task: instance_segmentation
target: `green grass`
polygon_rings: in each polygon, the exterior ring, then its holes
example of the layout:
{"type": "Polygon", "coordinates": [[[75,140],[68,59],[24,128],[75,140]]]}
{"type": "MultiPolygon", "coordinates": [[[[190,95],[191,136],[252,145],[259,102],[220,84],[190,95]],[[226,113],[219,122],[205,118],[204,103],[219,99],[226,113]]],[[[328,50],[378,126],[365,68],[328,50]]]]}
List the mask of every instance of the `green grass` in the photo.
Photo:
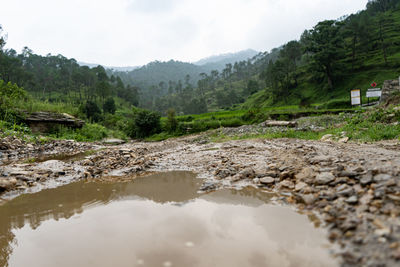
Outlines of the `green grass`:
{"type": "Polygon", "coordinates": [[[99,141],[105,138],[109,137],[113,137],[126,140],[128,139],[126,135],[122,132],[113,130],[110,130],[105,127],[101,125],[97,124],[86,123],[81,129],[73,129],[65,127],[58,127],[54,132],[49,134],[48,137],[56,139],[70,139],[82,142],[88,142],[99,141]]]}
{"type": "Polygon", "coordinates": [[[51,103],[47,101],[42,101],[35,99],[30,100],[32,101],[27,102],[24,108],[29,112],[34,112],[43,111],[61,113],[66,113],[70,114],[74,116],[80,116],[79,107],[74,104],[66,102],[59,102],[51,103]]]}
{"type": "Polygon", "coordinates": [[[392,107],[386,110],[378,108],[367,110],[360,110],[356,113],[350,114],[327,115],[303,118],[298,121],[300,127],[310,125],[324,127],[323,131],[300,131],[292,129],[285,129],[281,131],[276,131],[272,130],[265,133],[226,135],[219,131],[214,132],[210,137],[213,142],[222,142],[230,140],[252,139],[259,138],[267,139],[286,138],[291,138],[311,140],[318,140],[323,136],[327,134],[332,134],[334,139],[338,140],[343,137],[342,132],[353,141],[360,142],[373,142],[383,140],[391,140],[395,139],[400,140],[400,111],[392,107]]]}

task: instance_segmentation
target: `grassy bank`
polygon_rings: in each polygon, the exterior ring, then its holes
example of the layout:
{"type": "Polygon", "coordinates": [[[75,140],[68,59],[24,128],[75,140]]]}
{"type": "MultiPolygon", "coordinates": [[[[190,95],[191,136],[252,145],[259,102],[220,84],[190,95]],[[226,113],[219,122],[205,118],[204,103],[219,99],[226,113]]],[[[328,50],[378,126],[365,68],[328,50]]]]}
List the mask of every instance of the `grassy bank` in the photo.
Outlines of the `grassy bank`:
{"type": "Polygon", "coordinates": [[[400,140],[400,106],[393,106],[387,109],[376,108],[365,110],[359,110],[357,113],[319,116],[309,117],[298,120],[299,125],[303,126],[313,126],[315,130],[306,129],[306,127],[302,129],[294,129],[282,128],[278,130],[276,128],[258,129],[249,132],[245,130],[241,133],[226,134],[224,131],[215,131],[209,135],[211,141],[216,142],[222,142],[230,140],[236,140],[260,138],[266,139],[285,138],[292,138],[310,140],[319,140],[326,135],[331,135],[329,139],[333,141],[337,141],[344,138],[356,142],[374,142],[384,140],[391,140],[395,139],[400,140]]]}

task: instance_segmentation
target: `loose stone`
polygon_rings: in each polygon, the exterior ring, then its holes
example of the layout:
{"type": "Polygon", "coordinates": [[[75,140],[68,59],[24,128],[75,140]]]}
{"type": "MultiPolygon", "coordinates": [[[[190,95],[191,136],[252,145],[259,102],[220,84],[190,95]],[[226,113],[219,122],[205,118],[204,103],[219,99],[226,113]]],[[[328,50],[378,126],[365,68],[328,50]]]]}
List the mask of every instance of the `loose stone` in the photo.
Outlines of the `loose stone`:
{"type": "Polygon", "coordinates": [[[271,177],[264,177],[260,179],[260,183],[263,184],[268,185],[273,184],[275,183],[275,179],[271,177]]]}
{"type": "Polygon", "coordinates": [[[315,183],[319,185],[324,185],[329,183],[333,181],[334,181],[335,178],[333,174],[328,172],[325,172],[318,174],[315,179],[315,183]]]}

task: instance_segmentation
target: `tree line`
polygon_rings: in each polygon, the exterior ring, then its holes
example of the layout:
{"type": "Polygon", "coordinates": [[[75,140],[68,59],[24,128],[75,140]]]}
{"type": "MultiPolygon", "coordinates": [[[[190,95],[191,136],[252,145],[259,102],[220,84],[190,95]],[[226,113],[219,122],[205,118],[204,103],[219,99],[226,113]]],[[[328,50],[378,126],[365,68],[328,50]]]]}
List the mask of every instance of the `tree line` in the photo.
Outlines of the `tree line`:
{"type": "Polygon", "coordinates": [[[346,78],[371,68],[370,60],[375,62],[372,68],[384,70],[396,68],[397,60],[390,57],[400,52],[400,33],[397,29],[400,25],[398,14],[392,13],[399,10],[399,0],[376,0],[368,2],[366,9],[355,14],[344,16],[336,20],[328,20],[320,22],[311,29],[305,31],[298,40],[293,40],[269,52],[261,53],[248,60],[226,64],[222,70],[213,70],[208,73],[204,72],[200,73],[198,79],[189,76],[184,79],[163,81],[146,88],[148,96],[140,105],[144,107],[164,113],[169,109],[174,108],[178,114],[202,113],[210,109],[214,110],[231,107],[236,104],[241,104],[250,96],[262,90],[264,99],[268,99],[271,104],[309,104],[309,97],[305,96],[301,90],[308,86],[318,87],[321,95],[334,94],[338,87],[346,78]],[[195,81],[188,82],[190,78],[195,81]]]}
{"type": "Polygon", "coordinates": [[[72,104],[85,105],[86,110],[98,110],[102,107],[104,112],[115,112],[114,99],[118,98],[128,104],[157,111],[163,114],[173,108],[177,114],[197,114],[241,104],[256,93],[269,100],[271,104],[299,102],[307,105],[307,98],[301,90],[310,85],[319,88],[321,95],[334,93],[345,78],[371,68],[372,60],[376,69],[396,68],[398,64],[394,55],[400,52],[399,14],[400,0],[375,0],[368,2],[366,9],[355,14],[334,20],[322,21],[309,30],[304,31],[300,38],[268,52],[261,53],[249,59],[227,64],[223,69],[207,71],[203,71],[192,64],[174,61],[166,62],[153,62],[137,70],[130,72],[118,72],[104,69],[101,65],[93,68],[81,66],[73,59],[68,59],[60,55],[37,56],[26,46],[19,55],[14,49],[4,49],[6,39],[0,28],[0,79],[6,82],[12,82],[25,89],[36,98],[50,102],[66,101],[72,104]]]}
{"type": "Polygon", "coordinates": [[[101,107],[107,106],[116,97],[120,98],[130,105],[138,106],[139,100],[139,88],[129,85],[125,86],[120,77],[114,76],[108,76],[105,69],[101,66],[90,68],[86,66],[80,66],[75,59],[69,59],[61,55],[53,55],[49,54],[45,56],[37,55],[30,49],[25,47],[19,55],[14,49],[3,49],[6,42],[5,34],[1,34],[2,27],[0,26],[0,79],[7,83],[12,82],[23,88],[36,98],[44,101],[55,102],[66,102],[72,105],[83,105],[87,103],[98,105],[101,107]]]}

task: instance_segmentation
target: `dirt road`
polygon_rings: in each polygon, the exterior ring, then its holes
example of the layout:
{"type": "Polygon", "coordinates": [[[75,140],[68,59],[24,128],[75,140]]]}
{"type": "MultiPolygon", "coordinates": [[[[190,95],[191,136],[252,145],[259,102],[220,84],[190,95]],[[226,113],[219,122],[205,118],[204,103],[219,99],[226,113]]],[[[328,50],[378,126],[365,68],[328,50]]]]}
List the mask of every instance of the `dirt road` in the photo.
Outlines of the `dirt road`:
{"type": "Polygon", "coordinates": [[[21,193],[38,190],[67,183],[79,179],[95,179],[112,180],[129,179],[152,172],[176,170],[188,170],[198,173],[198,177],[204,179],[202,190],[206,191],[226,187],[238,188],[249,185],[258,187],[262,190],[277,192],[279,202],[292,205],[297,209],[315,214],[329,233],[328,238],[341,248],[336,252],[343,259],[343,266],[387,266],[400,265],[400,145],[395,142],[373,145],[284,139],[268,140],[243,140],[220,143],[208,143],[198,135],[153,143],[137,142],[106,148],[84,158],[70,158],[66,161],[53,160],[22,164],[14,163],[0,167],[0,188],[5,191],[0,197],[6,199],[21,193]]]}

